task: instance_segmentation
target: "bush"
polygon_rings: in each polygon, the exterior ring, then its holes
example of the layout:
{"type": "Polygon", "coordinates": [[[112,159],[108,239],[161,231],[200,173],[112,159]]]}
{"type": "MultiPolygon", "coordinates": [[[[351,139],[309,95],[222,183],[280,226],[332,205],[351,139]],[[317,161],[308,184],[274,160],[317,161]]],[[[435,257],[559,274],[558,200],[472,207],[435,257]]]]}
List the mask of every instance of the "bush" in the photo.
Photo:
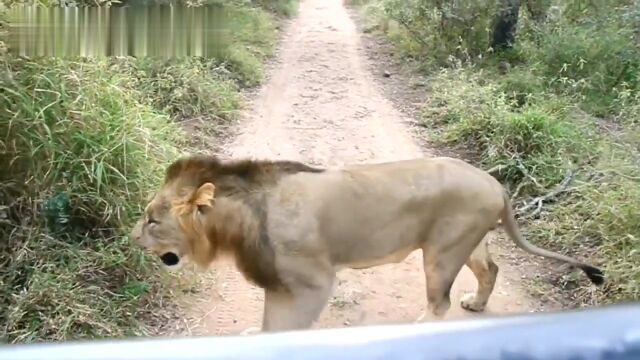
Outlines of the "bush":
{"type": "Polygon", "coordinates": [[[403,35],[394,39],[414,46],[410,47],[402,46],[401,49],[405,50],[405,54],[418,58],[424,57],[429,61],[441,65],[449,64],[451,57],[464,60],[476,57],[486,51],[490,45],[492,24],[495,18],[496,2],[492,0],[487,0],[468,2],[456,1],[418,0],[382,0],[382,5],[387,16],[401,26],[403,35]]]}
{"type": "Polygon", "coordinates": [[[135,90],[127,87],[127,77],[111,71],[106,63],[95,61],[86,63],[49,60],[37,62],[11,60],[5,63],[13,77],[2,85],[0,101],[1,166],[4,170],[0,178],[4,220],[0,225],[3,241],[0,248],[1,268],[2,337],[12,342],[29,342],[35,340],[61,340],[88,337],[123,336],[128,329],[136,329],[147,304],[161,294],[154,294],[160,285],[149,275],[152,268],[140,250],[128,243],[126,232],[151,188],[159,183],[166,164],[177,156],[181,140],[181,130],[166,117],[139,101],[135,90]]]}
{"type": "Polygon", "coordinates": [[[451,70],[443,73],[433,82],[433,92],[424,113],[425,121],[442,128],[442,135],[437,139],[440,144],[455,145],[463,145],[479,156],[480,163],[486,168],[498,166],[503,169],[500,173],[510,185],[519,185],[521,194],[529,194],[542,191],[560,182],[569,170],[586,161],[597,153],[597,147],[592,145],[595,139],[588,124],[579,125],[575,119],[571,119],[561,104],[549,103],[545,105],[533,104],[517,107],[502,90],[506,85],[492,82],[479,75],[467,70],[451,70]]]}
{"type": "MultiPolygon", "coordinates": [[[[127,235],[149,194],[160,182],[166,165],[201,139],[208,152],[214,145],[204,132],[195,132],[186,138],[181,127],[172,120],[200,120],[196,126],[189,122],[188,129],[214,127],[234,119],[241,105],[239,91],[241,87],[255,85],[262,80],[262,62],[272,54],[276,38],[273,16],[244,0],[223,0],[231,15],[231,47],[212,60],[192,58],[167,61],[125,58],[104,60],[6,59],[0,50],[0,64],[6,71],[0,72],[0,186],[0,235],[5,241],[0,244],[0,339],[9,342],[53,341],[139,335],[157,333],[174,314],[177,303],[166,289],[168,279],[159,276],[155,260],[149,260],[138,247],[131,244],[127,235]]],[[[278,1],[279,6],[294,1],[278,1]]]]}
{"type": "Polygon", "coordinates": [[[263,62],[272,55],[277,40],[276,35],[275,23],[270,15],[261,10],[241,7],[230,7],[229,16],[234,19],[230,24],[231,41],[237,45],[229,47],[219,60],[229,70],[232,77],[242,86],[255,86],[263,80],[263,62]]]}
{"type": "Polygon", "coordinates": [[[200,117],[216,118],[225,121],[234,119],[241,105],[238,84],[229,78],[229,71],[212,59],[187,58],[164,61],[160,61],[152,59],[129,60],[113,60],[112,70],[124,74],[129,74],[131,81],[130,86],[139,91],[143,100],[161,112],[166,113],[179,120],[200,117]]]}
{"type": "Polygon", "coordinates": [[[602,304],[632,301],[640,298],[640,251],[640,217],[637,204],[640,203],[640,172],[637,165],[639,159],[637,151],[628,145],[616,146],[608,145],[604,151],[604,155],[594,168],[587,170],[588,177],[575,185],[576,190],[570,193],[570,197],[559,203],[546,207],[548,211],[544,218],[531,224],[528,236],[534,241],[560,250],[566,253],[579,253],[581,257],[600,263],[604,268],[608,278],[606,287],[603,292],[596,292],[577,278],[563,279],[564,286],[574,287],[581,286],[573,301],[582,304],[602,304]]]}
{"type": "Polygon", "coordinates": [[[290,17],[296,14],[297,10],[298,0],[250,0],[254,3],[273,13],[284,16],[290,17]]]}
{"type": "Polygon", "coordinates": [[[629,104],[629,99],[637,99],[640,85],[640,51],[637,28],[640,23],[640,9],[633,1],[587,2],[578,0],[564,1],[551,0],[547,1],[522,2],[515,48],[495,54],[489,51],[497,6],[497,1],[477,1],[473,2],[424,0],[378,0],[367,2],[366,8],[384,9],[382,16],[376,11],[373,19],[405,56],[417,59],[425,64],[423,68],[430,71],[436,66],[447,66],[465,64],[495,65],[497,60],[503,60],[529,68],[536,79],[533,84],[543,84],[564,97],[571,98],[590,114],[601,117],[618,117],[629,104]]]}
{"type": "Polygon", "coordinates": [[[518,107],[532,104],[544,97],[548,84],[545,83],[544,78],[538,76],[531,71],[522,67],[513,68],[513,69],[502,77],[498,83],[498,90],[506,94],[507,101],[518,107]]]}
{"type": "Polygon", "coordinates": [[[558,27],[545,32],[539,44],[534,47],[525,42],[522,46],[528,49],[530,57],[542,76],[548,78],[555,89],[564,95],[576,97],[586,111],[596,116],[606,116],[618,112],[622,109],[615,106],[619,91],[623,89],[630,89],[635,95],[640,87],[640,49],[634,44],[633,29],[610,27],[589,24],[581,26],[558,27]]]}

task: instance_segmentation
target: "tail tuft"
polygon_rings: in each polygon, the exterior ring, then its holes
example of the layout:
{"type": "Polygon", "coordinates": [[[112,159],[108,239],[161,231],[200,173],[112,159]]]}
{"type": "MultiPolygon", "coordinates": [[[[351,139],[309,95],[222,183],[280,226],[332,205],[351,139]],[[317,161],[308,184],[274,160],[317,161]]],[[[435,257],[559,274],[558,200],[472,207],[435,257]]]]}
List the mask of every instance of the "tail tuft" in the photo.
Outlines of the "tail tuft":
{"type": "Polygon", "coordinates": [[[585,273],[590,280],[590,281],[596,285],[601,285],[604,283],[604,279],[605,279],[603,271],[593,266],[584,264],[579,267],[585,272],[585,273]]]}

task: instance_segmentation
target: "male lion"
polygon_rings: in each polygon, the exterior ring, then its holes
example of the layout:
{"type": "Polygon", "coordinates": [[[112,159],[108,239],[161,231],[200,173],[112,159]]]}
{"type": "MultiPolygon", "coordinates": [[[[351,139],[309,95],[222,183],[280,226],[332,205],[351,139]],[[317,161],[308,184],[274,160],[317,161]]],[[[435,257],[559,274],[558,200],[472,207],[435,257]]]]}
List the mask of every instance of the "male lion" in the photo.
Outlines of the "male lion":
{"type": "Polygon", "coordinates": [[[297,162],[244,160],[223,162],[214,157],[201,155],[182,158],[169,166],[164,183],[146,208],[143,217],[132,230],[132,239],[156,254],[168,268],[178,267],[190,260],[205,268],[220,254],[232,254],[239,269],[249,281],[264,289],[265,299],[262,331],[278,331],[309,328],[328,302],[337,270],[345,267],[359,269],[402,260],[414,250],[421,248],[426,279],[428,309],[437,317],[442,317],[450,307],[450,288],[461,267],[466,264],[476,276],[478,283],[477,293],[462,298],[461,307],[473,311],[483,311],[495,284],[498,267],[491,259],[484,236],[500,219],[509,237],[521,248],[531,253],[565,262],[582,269],[594,284],[603,284],[604,276],[600,269],[568,257],[536,247],[523,239],[514,218],[509,198],[500,183],[487,173],[461,160],[442,157],[350,166],[334,170],[313,168],[297,162]]]}

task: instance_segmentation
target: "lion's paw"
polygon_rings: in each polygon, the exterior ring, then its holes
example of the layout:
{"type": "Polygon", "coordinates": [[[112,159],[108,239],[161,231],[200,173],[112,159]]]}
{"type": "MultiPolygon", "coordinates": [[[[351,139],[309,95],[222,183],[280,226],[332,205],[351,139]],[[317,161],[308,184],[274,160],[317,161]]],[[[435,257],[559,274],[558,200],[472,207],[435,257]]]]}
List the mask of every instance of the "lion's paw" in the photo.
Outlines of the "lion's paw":
{"type": "Polygon", "coordinates": [[[241,332],[239,336],[255,335],[255,334],[260,332],[260,328],[256,327],[249,327],[241,332]]]}
{"type": "Polygon", "coordinates": [[[460,304],[463,309],[470,311],[476,312],[480,312],[484,311],[486,304],[483,304],[477,301],[476,295],[473,293],[467,293],[462,296],[462,298],[460,304]]]}

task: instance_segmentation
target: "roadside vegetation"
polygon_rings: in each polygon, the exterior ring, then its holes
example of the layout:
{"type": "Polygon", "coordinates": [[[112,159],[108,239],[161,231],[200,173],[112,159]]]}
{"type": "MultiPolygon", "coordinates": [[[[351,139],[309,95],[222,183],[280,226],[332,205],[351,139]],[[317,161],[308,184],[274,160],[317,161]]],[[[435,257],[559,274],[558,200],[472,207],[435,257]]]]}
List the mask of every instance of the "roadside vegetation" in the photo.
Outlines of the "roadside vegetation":
{"type": "Polygon", "coordinates": [[[365,30],[383,33],[396,46],[398,54],[430,77],[430,90],[423,107],[425,134],[436,144],[456,149],[501,180],[517,200],[518,213],[528,238],[534,242],[601,265],[607,276],[606,287],[596,290],[578,273],[567,275],[562,272],[544,274],[537,290],[570,306],[595,305],[640,299],[640,110],[640,2],[631,0],[602,1],[560,0],[531,1],[485,0],[471,2],[430,0],[352,0],[365,15],[365,30]],[[576,290],[569,293],[548,291],[564,287],[576,290]]]}
{"type": "Polygon", "coordinates": [[[163,61],[146,58],[93,59],[89,58],[20,58],[7,51],[0,35],[0,192],[0,342],[15,343],[121,337],[157,334],[172,318],[178,294],[167,285],[175,279],[158,269],[156,262],[130,243],[128,232],[153,188],[161,181],[166,165],[180,155],[193,150],[211,151],[217,139],[209,136],[195,143],[190,125],[197,123],[208,129],[224,128],[234,121],[242,105],[240,91],[263,81],[263,65],[276,46],[278,23],[282,17],[294,14],[297,4],[292,0],[220,1],[231,13],[229,46],[213,59],[192,58],[163,61]]]}

